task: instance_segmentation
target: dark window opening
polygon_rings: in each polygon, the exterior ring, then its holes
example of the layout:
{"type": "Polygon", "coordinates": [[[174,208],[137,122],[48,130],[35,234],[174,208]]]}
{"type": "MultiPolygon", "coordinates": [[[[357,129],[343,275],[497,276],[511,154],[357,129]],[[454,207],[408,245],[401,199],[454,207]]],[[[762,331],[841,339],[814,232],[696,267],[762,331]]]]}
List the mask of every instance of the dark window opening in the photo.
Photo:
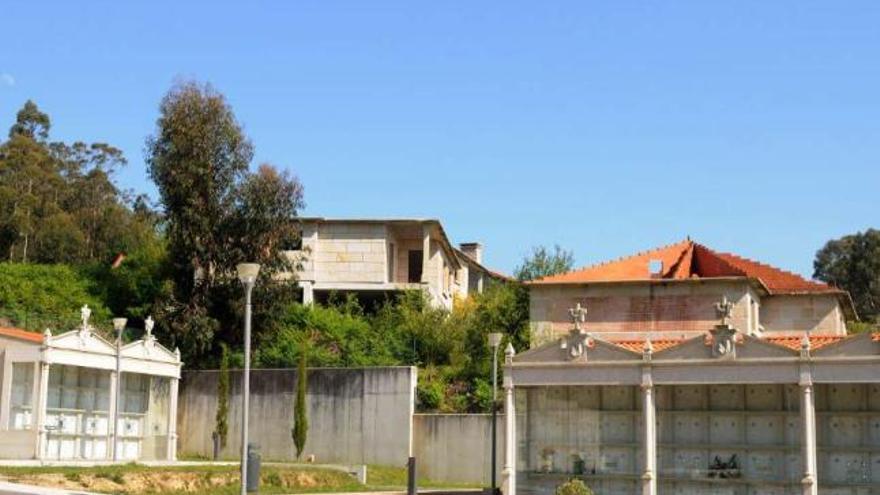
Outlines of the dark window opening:
{"type": "Polygon", "coordinates": [[[422,279],[423,250],[410,250],[408,253],[408,283],[420,283],[422,279]]]}

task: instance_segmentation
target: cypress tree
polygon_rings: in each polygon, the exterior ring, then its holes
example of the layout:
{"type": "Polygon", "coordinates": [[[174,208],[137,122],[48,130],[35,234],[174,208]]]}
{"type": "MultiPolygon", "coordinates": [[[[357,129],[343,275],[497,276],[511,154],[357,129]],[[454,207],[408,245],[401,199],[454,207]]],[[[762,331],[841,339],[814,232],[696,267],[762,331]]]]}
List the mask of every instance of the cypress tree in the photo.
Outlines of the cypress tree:
{"type": "Polygon", "coordinates": [[[296,456],[298,460],[303,452],[307,437],[308,423],[306,405],[307,378],[306,361],[306,353],[304,348],[301,353],[298,366],[296,395],[294,407],[294,426],[292,429],[292,436],[296,451],[296,456]]]}
{"type": "Polygon", "coordinates": [[[229,354],[227,346],[221,343],[221,358],[220,369],[217,386],[218,406],[215,418],[215,431],[219,439],[221,449],[225,447],[227,442],[228,428],[227,416],[228,414],[229,376],[229,354]]]}

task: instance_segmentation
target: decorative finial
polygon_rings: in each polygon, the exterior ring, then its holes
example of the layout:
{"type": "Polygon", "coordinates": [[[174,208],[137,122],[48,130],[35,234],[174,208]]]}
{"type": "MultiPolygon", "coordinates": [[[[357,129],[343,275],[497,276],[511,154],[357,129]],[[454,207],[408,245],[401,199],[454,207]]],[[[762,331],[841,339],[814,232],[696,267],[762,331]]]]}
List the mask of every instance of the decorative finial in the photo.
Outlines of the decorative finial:
{"type": "Polygon", "coordinates": [[[91,310],[87,304],[82,306],[81,311],[82,328],[84,329],[88,328],[88,321],[91,315],[91,310]]]}
{"type": "Polygon", "coordinates": [[[174,354],[178,361],[179,361],[181,357],[181,353],[179,349],[179,347],[175,347],[174,354]]]}
{"type": "Polygon", "coordinates": [[[151,316],[149,316],[145,319],[144,324],[146,335],[148,337],[152,337],[152,331],[155,323],[151,316]]]}
{"type": "Polygon", "coordinates": [[[653,345],[650,336],[648,336],[645,341],[643,348],[643,352],[647,354],[651,354],[653,351],[653,345]]]}
{"type": "Polygon", "coordinates": [[[804,332],[804,334],[800,342],[800,351],[802,357],[808,357],[810,353],[811,349],[811,343],[808,332],[804,332]]]}
{"type": "Polygon", "coordinates": [[[51,328],[46,327],[43,333],[44,341],[48,341],[52,336],[51,328]]]}
{"type": "Polygon", "coordinates": [[[509,341],[505,349],[505,361],[507,364],[511,364],[514,356],[515,354],[515,350],[512,344],[509,341]]]}
{"type": "Polygon", "coordinates": [[[735,305],[733,302],[729,301],[726,295],[724,295],[721,301],[715,304],[715,308],[718,315],[721,320],[720,325],[723,326],[728,326],[732,311],[735,305]]]}
{"type": "Polygon", "coordinates": [[[574,326],[574,330],[579,331],[581,330],[580,324],[586,321],[587,308],[582,307],[579,302],[575,307],[569,309],[569,314],[572,320],[574,326]]]}

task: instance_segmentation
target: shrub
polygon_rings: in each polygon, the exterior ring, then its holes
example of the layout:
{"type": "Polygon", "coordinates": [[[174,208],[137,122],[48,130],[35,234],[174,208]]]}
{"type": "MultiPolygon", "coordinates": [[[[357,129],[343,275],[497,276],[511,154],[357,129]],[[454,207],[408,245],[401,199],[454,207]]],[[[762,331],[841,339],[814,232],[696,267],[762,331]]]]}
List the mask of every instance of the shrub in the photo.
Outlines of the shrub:
{"type": "Polygon", "coordinates": [[[95,283],[90,277],[68,265],[51,265],[8,263],[0,263],[0,317],[9,320],[11,324],[34,330],[42,330],[48,327],[56,333],[73,329],[79,324],[81,307],[86,303],[92,310],[92,323],[99,326],[108,322],[111,313],[100,299],[95,296],[95,283]]]}
{"type": "Polygon", "coordinates": [[[593,491],[580,479],[571,479],[556,488],[555,495],[593,495],[593,491]]]}

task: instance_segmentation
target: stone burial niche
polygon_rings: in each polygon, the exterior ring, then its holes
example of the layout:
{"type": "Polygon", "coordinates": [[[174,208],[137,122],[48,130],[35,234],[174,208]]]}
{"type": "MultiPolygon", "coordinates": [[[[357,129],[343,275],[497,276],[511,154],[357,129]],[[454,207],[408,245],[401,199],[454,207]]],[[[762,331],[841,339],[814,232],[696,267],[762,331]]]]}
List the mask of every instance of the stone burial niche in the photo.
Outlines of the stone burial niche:
{"type": "Polygon", "coordinates": [[[677,340],[605,341],[582,329],[576,319],[571,334],[515,356],[508,348],[505,372],[506,446],[503,474],[505,493],[552,494],[557,486],[573,477],[580,478],[599,495],[713,495],[880,495],[880,336],[868,334],[835,337],[806,335],[781,339],[744,335],[724,321],[705,335],[677,340]]]}
{"type": "Polygon", "coordinates": [[[179,350],[171,351],[158,343],[152,333],[153,322],[148,318],[144,338],[119,347],[95,333],[88,321],[90,312],[84,306],[82,324],[77,329],[55,336],[48,330],[42,334],[0,327],[0,459],[81,460],[174,460],[176,456],[176,422],[177,392],[181,366],[179,350]]]}

